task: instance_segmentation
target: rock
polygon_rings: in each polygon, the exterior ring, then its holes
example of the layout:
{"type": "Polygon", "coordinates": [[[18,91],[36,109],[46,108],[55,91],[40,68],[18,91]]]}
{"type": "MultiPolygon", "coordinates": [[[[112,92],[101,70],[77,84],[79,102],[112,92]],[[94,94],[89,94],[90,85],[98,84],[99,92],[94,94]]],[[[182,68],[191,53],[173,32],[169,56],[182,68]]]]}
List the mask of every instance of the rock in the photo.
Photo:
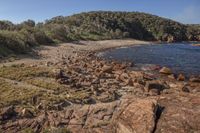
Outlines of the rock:
{"type": "Polygon", "coordinates": [[[171,93],[173,94],[168,94],[157,97],[136,97],[133,95],[125,96],[119,100],[113,102],[105,103],[99,103],[87,105],[75,104],[64,109],[60,111],[58,110],[54,110],[41,112],[35,117],[31,119],[23,118],[19,118],[14,121],[5,121],[0,123],[0,129],[4,132],[12,133],[13,132],[22,132],[22,130],[29,128],[33,130],[33,132],[41,132],[51,128],[66,128],[73,132],[79,132],[88,133],[88,132],[101,133],[149,133],[153,132],[158,133],[170,133],[177,132],[186,133],[191,132],[198,133],[200,130],[200,118],[199,120],[200,112],[200,99],[199,95],[195,94],[187,93],[171,93]]]}
{"type": "Polygon", "coordinates": [[[159,72],[163,74],[167,74],[168,75],[172,74],[172,72],[170,68],[164,67],[159,71],[159,72]]]}
{"type": "Polygon", "coordinates": [[[113,67],[111,66],[104,65],[101,70],[102,70],[103,73],[112,73],[113,67]]]}
{"type": "Polygon", "coordinates": [[[184,88],[183,86],[181,90],[184,92],[185,92],[189,93],[190,91],[188,87],[186,86],[184,86],[184,88]]]}
{"type": "Polygon", "coordinates": [[[28,109],[24,108],[21,113],[21,116],[25,118],[32,118],[34,116],[32,112],[28,109]]]}
{"type": "Polygon", "coordinates": [[[127,67],[134,67],[134,62],[126,62],[124,63],[123,64],[127,67]]]}
{"type": "Polygon", "coordinates": [[[169,87],[165,82],[159,81],[150,81],[148,82],[147,82],[145,87],[147,92],[148,92],[152,89],[154,89],[158,90],[158,92],[165,90],[163,89],[168,89],[169,87]]]}
{"type": "Polygon", "coordinates": [[[149,92],[149,93],[151,96],[155,96],[160,95],[160,90],[156,89],[151,89],[149,92]]]}
{"type": "Polygon", "coordinates": [[[153,80],[157,78],[155,75],[147,73],[144,73],[143,78],[146,80],[153,80]]]}
{"type": "Polygon", "coordinates": [[[179,74],[177,78],[178,81],[184,81],[185,80],[185,76],[183,74],[179,74]]]}
{"type": "Polygon", "coordinates": [[[189,80],[189,81],[194,82],[200,83],[200,76],[191,76],[189,80]]]}
{"type": "Polygon", "coordinates": [[[131,71],[129,74],[132,79],[138,78],[142,78],[140,79],[144,78],[144,76],[143,72],[137,71],[131,71]]]}
{"type": "Polygon", "coordinates": [[[14,106],[11,106],[1,109],[0,114],[0,120],[4,121],[5,120],[11,119],[12,117],[16,116],[17,112],[15,112],[14,107],[14,106]]]}
{"type": "Polygon", "coordinates": [[[168,75],[168,78],[174,80],[176,79],[174,74],[170,74],[172,75],[168,75]]]}
{"type": "Polygon", "coordinates": [[[192,46],[199,46],[200,48],[200,44],[192,44],[192,46]]]}
{"type": "Polygon", "coordinates": [[[124,64],[114,64],[113,69],[114,70],[118,71],[119,70],[125,69],[127,66],[124,64]]]}
{"type": "Polygon", "coordinates": [[[188,84],[187,83],[187,87],[191,93],[199,93],[200,91],[200,84],[196,82],[192,82],[188,84]]]}
{"type": "Polygon", "coordinates": [[[155,126],[156,114],[158,107],[157,103],[155,100],[147,99],[137,99],[139,100],[132,101],[120,114],[119,118],[115,120],[116,124],[116,133],[150,133],[154,131],[155,126]]]}
{"type": "Polygon", "coordinates": [[[167,95],[161,98],[158,102],[158,104],[164,107],[162,111],[161,109],[160,116],[156,128],[155,133],[190,133],[188,132],[199,133],[200,131],[200,118],[199,120],[200,112],[200,97],[197,95],[195,94],[186,93],[182,94],[173,94],[167,95]]]}
{"type": "Polygon", "coordinates": [[[123,73],[119,76],[119,80],[124,82],[126,84],[124,85],[128,85],[132,86],[133,84],[133,82],[129,75],[127,73],[123,73]]]}

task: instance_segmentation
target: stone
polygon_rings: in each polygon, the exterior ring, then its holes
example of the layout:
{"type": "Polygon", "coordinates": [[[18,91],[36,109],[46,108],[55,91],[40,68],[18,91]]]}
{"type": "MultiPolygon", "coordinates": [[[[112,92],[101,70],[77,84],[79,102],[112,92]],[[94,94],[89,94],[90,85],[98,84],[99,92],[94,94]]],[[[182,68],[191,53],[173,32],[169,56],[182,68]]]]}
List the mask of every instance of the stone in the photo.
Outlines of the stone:
{"type": "Polygon", "coordinates": [[[155,96],[160,95],[160,91],[157,89],[151,89],[149,92],[149,93],[151,96],[155,96]]]}
{"type": "Polygon", "coordinates": [[[122,73],[119,77],[120,80],[124,82],[125,82],[126,85],[133,85],[132,81],[130,77],[127,73],[122,73]]]}
{"type": "Polygon", "coordinates": [[[168,75],[172,74],[172,72],[170,68],[164,67],[159,71],[161,74],[165,74],[168,75]]]}
{"type": "Polygon", "coordinates": [[[195,82],[200,83],[200,76],[191,76],[189,80],[191,82],[195,82]]]}
{"type": "Polygon", "coordinates": [[[200,112],[200,99],[199,95],[188,93],[185,93],[181,94],[173,94],[167,95],[161,98],[157,103],[163,107],[163,110],[160,111],[160,117],[157,123],[155,133],[190,133],[188,132],[199,133],[200,131],[200,118],[199,120],[200,112]]]}
{"type": "Polygon", "coordinates": [[[200,44],[192,44],[192,46],[199,46],[200,48],[200,44]]]}
{"type": "Polygon", "coordinates": [[[185,92],[189,93],[190,91],[188,87],[187,86],[183,86],[181,90],[184,92],[185,92]]]}
{"type": "Polygon", "coordinates": [[[102,70],[103,73],[112,73],[113,67],[111,66],[104,65],[101,70],[102,70]]]}
{"type": "Polygon", "coordinates": [[[174,80],[176,79],[174,74],[170,74],[172,75],[168,75],[168,78],[174,80]]]}
{"type": "Polygon", "coordinates": [[[167,85],[168,84],[162,81],[158,81],[160,80],[156,81],[150,81],[146,83],[145,87],[147,92],[148,92],[152,89],[155,89],[159,91],[159,92],[165,90],[163,89],[167,89],[170,87],[167,85]]]}
{"type": "Polygon", "coordinates": [[[115,121],[116,131],[115,129],[116,133],[150,133],[154,131],[155,126],[156,114],[158,107],[157,101],[149,99],[139,99],[132,101],[120,114],[119,119],[118,117],[115,121]]]}
{"type": "Polygon", "coordinates": [[[144,79],[147,80],[152,80],[156,79],[156,76],[152,74],[145,73],[143,76],[144,79]]]}
{"type": "Polygon", "coordinates": [[[177,78],[178,81],[184,81],[185,80],[185,76],[183,74],[179,74],[177,78]]]}

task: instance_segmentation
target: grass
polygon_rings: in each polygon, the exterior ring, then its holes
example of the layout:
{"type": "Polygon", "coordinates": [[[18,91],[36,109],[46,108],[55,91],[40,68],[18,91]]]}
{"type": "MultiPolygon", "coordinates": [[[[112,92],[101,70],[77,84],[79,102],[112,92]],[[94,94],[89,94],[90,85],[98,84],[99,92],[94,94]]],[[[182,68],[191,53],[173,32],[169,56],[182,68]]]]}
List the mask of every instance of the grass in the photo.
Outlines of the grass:
{"type": "Polygon", "coordinates": [[[14,84],[7,82],[4,80],[0,80],[0,107],[4,106],[15,105],[28,105],[32,102],[30,101],[32,97],[39,95],[43,93],[42,91],[33,89],[29,89],[25,87],[20,87],[14,84]]]}
{"type": "Polygon", "coordinates": [[[51,90],[61,90],[59,91],[67,89],[67,86],[63,85],[60,84],[55,81],[56,80],[51,78],[45,77],[47,78],[41,77],[43,78],[39,77],[33,77],[35,78],[27,79],[26,78],[25,82],[39,87],[44,88],[51,90]]]}
{"type": "Polygon", "coordinates": [[[0,68],[0,77],[8,78],[14,80],[21,81],[25,80],[29,78],[38,77],[50,77],[52,76],[50,72],[50,69],[43,67],[32,67],[28,66],[12,65],[14,66],[5,67],[7,66],[0,68]]]}
{"type": "Polygon", "coordinates": [[[53,106],[53,104],[62,102],[68,98],[67,95],[62,95],[46,92],[48,91],[40,90],[38,89],[19,86],[18,85],[7,82],[4,80],[0,80],[0,108],[3,107],[12,105],[16,105],[22,107],[31,107],[31,108],[36,105],[32,102],[33,97],[37,97],[37,104],[42,103],[42,104],[45,108],[49,106],[53,106]]]}
{"type": "Polygon", "coordinates": [[[11,66],[5,66],[0,68],[0,77],[12,80],[12,82],[8,80],[0,80],[0,107],[3,107],[11,105],[23,106],[30,107],[34,107],[40,103],[46,108],[55,104],[58,104],[62,102],[67,100],[72,101],[77,101],[82,102],[90,97],[92,95],[86,90],[75,90],[66,85],[61,84],[57,82],[56,81],[53,77],[53,73],[51,72],[53,68],[42,66],[44,67],[32,67],[24,65],[13,65],[11,66]],[[33,97],[37,97],[37,104],[35,105],[32,101],[33,97]],[[19,82],[20,84],[16,83],[19,82]]]}

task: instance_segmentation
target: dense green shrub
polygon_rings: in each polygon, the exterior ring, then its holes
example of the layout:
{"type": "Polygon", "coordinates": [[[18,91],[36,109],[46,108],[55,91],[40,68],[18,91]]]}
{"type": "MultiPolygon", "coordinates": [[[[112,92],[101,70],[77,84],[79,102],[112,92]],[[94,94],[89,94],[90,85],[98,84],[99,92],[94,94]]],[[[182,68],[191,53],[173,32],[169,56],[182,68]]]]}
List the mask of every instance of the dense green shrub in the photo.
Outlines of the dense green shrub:
{"type": "Polygon", "coordinates": [[[76,40],[92,40],[115,39],[132,38],[142,40],[156,40],[173,42],[174,41],[200,41],[200,25],[185,25],[175,21],[157,16],[144,13],[134,12],[119,12],[100,11],[96,12],[92,12],[76,14],[71,16],[65,17],[61,16],[55,17],[42,23],[36,24],[33,20],[29,20],[25,21],[20,24],[14,24],[9,21],[0,21],[0,55],[4,54],[9,51],[16,53],[23,53],[32,47],[39,45],[64,42],[76,40]]]}
{"type": "MultiPolygon", "coordinates": [[[[59,16],[46,21],[43,27],[52,27],[46,29],[47,31],[50,29],[54,29],[57,25],[61,25],[68,28],[68,32],[63,32],[62,36],[66,37],[67,36],[67,40],[70,39],[74,40],[67,35],[71,33],[79,39],[91,40],[112,39],[127,38],[131,38],[143,40],[153,40],[170,41],[168,40],[175,41],[180,41],[189,40],[187,33],[190,34],[194,32],[198,35],[194,29],[190,29],[191,26],[185,25],[174,21],[169,19],[163,18],[157,16],[144,13],[134,12],[108,12],[101,11],[97,12],[92,12],[77,14],[72,16],[66,17],[59,16]]],[[[196,31],[200,31],[199,29],[196,31]]],[[[58,36],[61,37],[61,35],[58,36]]]]}
{"type": "Polygon", "coordinates": [[[11,31],[0,31],[0,46],[1,46],[10,50],[16,53],[22,53],[26,51],[28,47],[26,43],[24,42],[22,37],[20,33],[11,31]]]}

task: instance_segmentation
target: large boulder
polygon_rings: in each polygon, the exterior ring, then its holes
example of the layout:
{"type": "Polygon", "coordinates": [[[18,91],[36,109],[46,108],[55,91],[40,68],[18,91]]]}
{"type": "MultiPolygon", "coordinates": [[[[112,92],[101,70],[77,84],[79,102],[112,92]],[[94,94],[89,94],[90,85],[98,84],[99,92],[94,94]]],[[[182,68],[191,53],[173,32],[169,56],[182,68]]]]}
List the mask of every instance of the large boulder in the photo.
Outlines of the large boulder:
{"type": "Polygon", "coordinates": [[[181,133],[188,133],[190,132],[195,133],[199,133],[200,131],[200,97],[197,95],[186,93],[185,93],[178,94],[173,94],[167,95],[163,97],[158,101],[159,105],[163,106],[165,108],[164,109],[159,120],[158,119],[157,127],[155,133],[176,133],[174,132],[181,133]]]}
{"type": "Polygon", "coordinates": [[[116,120],[116,126],[115,124],[116,129],[116,133],[150,133],[154,131],[156,118],[156,114],[158,107],[157,103],[155,100],[147,99],[137,99],[132,102],[126,107],[124,109],[120,114],[116,120]]]}

